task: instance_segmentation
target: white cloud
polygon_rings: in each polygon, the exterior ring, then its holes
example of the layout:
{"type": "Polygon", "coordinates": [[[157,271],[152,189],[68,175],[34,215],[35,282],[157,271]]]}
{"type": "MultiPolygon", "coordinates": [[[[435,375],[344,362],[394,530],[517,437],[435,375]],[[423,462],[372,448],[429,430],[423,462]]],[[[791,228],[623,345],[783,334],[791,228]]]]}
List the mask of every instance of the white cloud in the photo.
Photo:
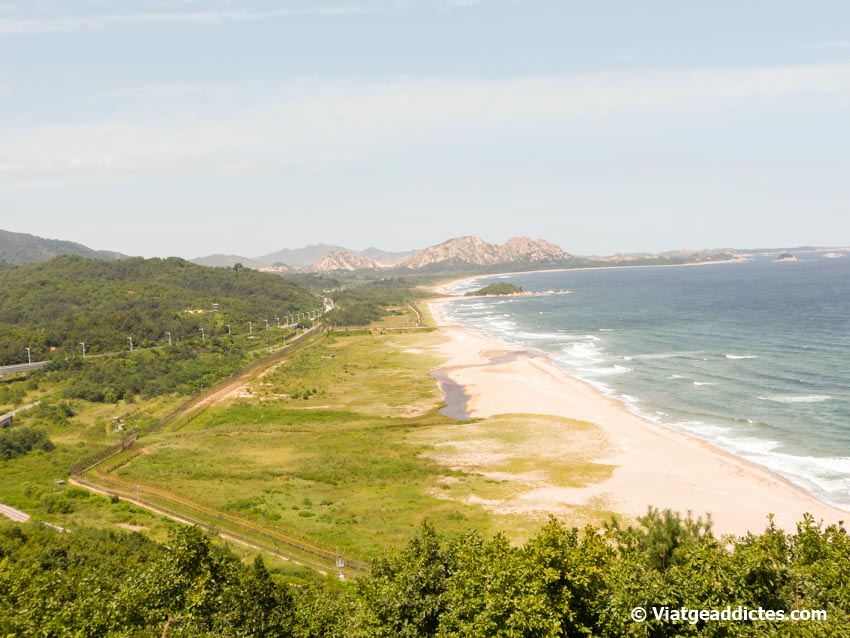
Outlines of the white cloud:
{"type": "Polygon", "coordinates": [[[831,41],[829,42],[825,42],[812,45],[807,48],[815,49],[830,49],[845,50],[850,49],[850,41],[831,41]]]}
{"type": "Polygon", "coordinates": [[[271,19],[309,15],[338,16],[376,12],[376,5],[354,3],[349,4],[303,7],[290,7],[264,10],[258,9],[208,10],[202,11],[149,11],[145,12],[84,15],[26,16],[0,17],[0,34],[29,34],[103,29],[111,27],[146,25],[212,26],[228,23],[253,22],[271,19]]]}
{"type": "Polygon", "coordinates": [[[463,9],[483,4],[483,0],[435,0],[435,5],[441,9],[463,9]]]}
{"type": "Polygon", "coordinates": [[[641,117],[667,114],[749,109],[760,114],[774,108],[850,102],[850,64],[719,70],[614,72],[492,80],[418,79],[323,81],[307,79],[278,85],[173,86],[149,87],[106,96],[100,109],[112,115],[83,122],[56,122],[24,128],[0,125],[0,171],[8,179],[25,173],[112,174],[117,172],[195,170],[247,171],[402,153],[425,146],[498,141],[515,133],[560,141],[590,125],[603,128],[609,122],[634,127],[641,117]]]}
{"type": "Polygon", "coordinates": [[[170,25],[194,27],[253,22],[299,16],[339,16],[405,11],[417,6],[429,5],[442,10],[461,9],[483,4],[483,0],[340,0],[323,3],[311,2],[273,8],[245,0],[142,0],[135,2],[128,0],[104,0],[80,4],[78,0],[77,4],[65,2],[56,3],[56,9],[49,1],[38,6],[41,10],[37,12],[24,12],[10,4],[0,2],[0,17],[0,35],[18,35],[71,32],[148,25],[170,25]],[[100,10],[107,9],[107,13],[91,11],[93,5],[100,10]]]}

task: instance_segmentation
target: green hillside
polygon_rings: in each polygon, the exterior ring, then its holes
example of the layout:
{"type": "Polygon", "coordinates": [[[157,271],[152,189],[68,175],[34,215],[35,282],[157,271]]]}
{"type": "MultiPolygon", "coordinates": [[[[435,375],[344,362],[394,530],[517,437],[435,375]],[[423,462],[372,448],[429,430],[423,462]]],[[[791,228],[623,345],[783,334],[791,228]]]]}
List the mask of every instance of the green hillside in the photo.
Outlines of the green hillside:
{"type": "Polygon", "coordinates": [[[126,350],[131,336],[136,348],[164,344],[169,331],[174,341],[199,338],[201,327],[209,338],[225,334],[225,324],[231,325],[234,333],[245,334],[251,321],[255,332],[265,326],[264,319],[276,326],[276,318],[295,312],[319,309],[321,300],[279,276],[247,270],[239,271],[201,267],[178,258],[107,261],[65,256],[47,262],[0,268],[0,365],[26,362],[26,347],[31,348],[33,360],[62,358],[81,351],[80,342],[85,342],[89,354],[126,350]]]}
{"type": "Polygon", "coordinates": [[[0,260],[13,264],[20,264],[45,261],[61,255],[72,255],[109,260],[119,259],[126,256],[119,253],[108,251],[97,251],[76,242],[48,239],[28,234],[0,230],[0,260]]]}

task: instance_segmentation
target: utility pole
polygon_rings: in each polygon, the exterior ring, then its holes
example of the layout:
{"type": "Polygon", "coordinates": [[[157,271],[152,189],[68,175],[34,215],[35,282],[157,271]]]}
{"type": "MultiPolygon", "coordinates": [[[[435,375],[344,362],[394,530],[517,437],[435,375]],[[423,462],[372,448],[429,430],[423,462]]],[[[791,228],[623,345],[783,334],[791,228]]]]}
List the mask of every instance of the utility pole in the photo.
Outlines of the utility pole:
{"type": "Polygon", "coordinates": [[[252,335],[252,322],[250,321],[248,321],[249,329],[249,335],[252,335]]]}
{"type": "Polygon", "coordinates": [[[344,559],[340,554],[336,558],[336,566],[338,570],[339,581],[344,581],[345,579],[343,570],[346,564],[344,559]]]}
{"type": "Polygon", "coordinates": [[[130,352],[134,351],[133,350],[133,340],[132,336],[128,336],[130,352]]]}
{"type": "Polygon", "coordinates": [[[166,334],[168,338],[168,345],[171,346],[172,344],[172,337],[171,332],[167,331],[166,334]]]}
{"type": "Polygon", "coordinates": [[[225,326],[228,335],[232,334],[231,330],[231,326],[228,324],[225,325],[225,326]]]}
{"type": "Polygon", "coordinates": [[[205,342],[205,333],[204,328],[201,328],[199,329],[202,335],[202,342],[205,342]]]}
{"type": "Polygon", "coordinates": [[[265,322],[265,330],[268,330],[268,323],[269,325],[268,319],[264,319],[263,321],[265,322]]]}
{"type": "Polygon", "coordinates": [[[276,317],[275,320],[276,318],[278,328],[282,327],[281,326],[281,322],[280,317],[276,317]]]}
{"type": "Polygon", "coordinates": [[[82,357],[84,358],[86,357],[86,353],[85,342],[80,342],[79,345],[81,345],[82,349],[82,357]]]}
{"type": "Polygon", "coordinates": [[[30,364],[32,363],[31,356],[31,351],[30,347],[25,347],[26,352],[27,350],[28,356],[28,364],[30,364]]]}

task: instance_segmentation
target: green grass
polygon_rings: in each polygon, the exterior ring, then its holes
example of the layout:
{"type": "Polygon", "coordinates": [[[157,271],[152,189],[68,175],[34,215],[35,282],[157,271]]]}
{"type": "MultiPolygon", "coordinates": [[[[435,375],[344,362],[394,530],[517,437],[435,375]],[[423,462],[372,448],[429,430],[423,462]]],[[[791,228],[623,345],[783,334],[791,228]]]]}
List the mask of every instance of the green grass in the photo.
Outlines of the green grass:
{"type": "Polygon", "coordinates": [[[410,307],[406,305],[392,307],[387,308],[388,314],[381,319],[370,324],[370,327],[395,329],[404,328],[413,328],[417,327],[417,316],[410,307]]]}
{"type": "MultiPolygon", "coordinates": [[[[609,477],[612,468],[593,461],[604,449],[597,426],[553,417],[511,415],[470,423],[457,423],[437,413],[443,398],[429,371],[441,362],[434,349],[444,337],[437,332],[337,334],[265,372],[232,399],[208,408],[177,431],[162,432],[144,439],[145,452],[113,472],[114,479],[156,490],[165,489],[208,508],[261,524],[357,558],[368,558],[387,547],[403,544],[423,519],[429,519],[447,533],[475,527],[484,531],[506,530],[512,538],[527,538],[546,520],[542,513],[505,514],[496,505],[510,503],[536,482],[557,487],[578,487],[609,477]],[[491,450],[496,462],[464,464],[452,456],[458,449],[491,450]],[[571,451],[568,462],[548,452],[556,447],[571,451]]],[[[601,517],[575,507],[575,518],[601,517]]]]}
{"type": "Polygon", "coordinates": [[[441,363],[441,358],[428,351],[444,339],[438,332],[399,333],[330,336],[324,343],[289,360],[261,379],[252,390],[252,395],[263,400],[274,400],[283,408],[312,408],[319,406],[377,416],[413,416],[441,406],[442,396],[436,383],[429,375],[430,370],[441,363]],[[307,399],[303,398],[305,393],[311,393],[307,399]]]}
{"type": "MultiPolygon", "coordinates": [[[[142,437],[134,448],[101,465],[90,478],[122,495],[118,502],[58,482],[78,458],[121,440],[111,417],[120,416],[128,429],[153,423],[186,400],[175,395],[141,403],[95,404],[77,400],[69,402],[76,414],[66,423],[45,426],[57,448],[49,453],[35,452],[4,464],[0,500],[64,527],[129,525],[162,540],[173,523],[124,501],[138,495],[148,503],[199,521],[203,526],[238,533],[269,549],[281,538],[299,539],[318,547],[362,560],[407,541],[425,518],[447,533],[474,528],[487,532],[502,530],[517,542],[533,535],[547,518],[543,510],[524,506],[523,496],[538,488],[575,489],[609,477],[612,468],[596,461],[607,449],[597,426],[555,417],[507,415],[471,422],[455,422],[437,413],[443,398],[429,371],[443,362],[436,349],[445,337],[435,330],[394,331],[382,329],[335,333],[254,376],[244,373],[245,383],[219,402],[188,413],[176,426],[142,437]]],[[[18,404],[41,400],[54,404],[61,400],[65,382],[38,388],[25,381],[26,393],[14,392],[18,404]]],[[[604,502],[595,507],[562,507],[556,511],[575,524],[599,519],[606,515],[604,502]]],[[[307,579],[304,566],[272,558],[272,565],[294,579],[307,579]]]]}
{"type": "Polygon", "coordinates": [[[416,428],[444,418],[431,415],[415,420],[373,417],[347,412],[323,410],[288,410],[268,404],[211,409],[178,433],[164,433],[146,444],[152,453],[138,457],[115,473],[121,479],[146,485],[168,486],[170,490],[201,500],[207,505],[270,525],[288,534],[313,540],[326,548],[337,548],[356,557],[366,557],[383,549],[386,544],[402,544],[425,517],[449,529],[459,529],[457,522],[486,524],[484,509],[453,503],[429,494],[429,488],[446,474],[443,468],[423,455],[427,448],[408,444],[405,437],[416,428]]]}
{"type": "Polygon", "coordinates": [[[113,503],[106,497],[77,488],[67,483],[69,468],[81,457],[101,448],[120,442],[122,434],[116,431],[111,417],[120,416],[128,429],[153,422],[176,406],[183,398],[174,396],[161,397],[145,403],[102,404],[64,398],[63,392],[67,382],[55,384],[43,384],[37,388],[30,384],[23,404],[42,401],[51,405],[64,400],[76,414],[64,423],[52,423],[37,418],[37,411],[22,412],[16,419],[16,425],[31,425],[45,430],[56,448],[49,452],[36,451],[0,464],[3,479],[0,483],[0,501],[27,512],[36,520],[50,522],[72,530],[77,527],[112,527],[116,525],[139,526],[156,538],[164,540],[173,523],[123,502],[113,503]]]}

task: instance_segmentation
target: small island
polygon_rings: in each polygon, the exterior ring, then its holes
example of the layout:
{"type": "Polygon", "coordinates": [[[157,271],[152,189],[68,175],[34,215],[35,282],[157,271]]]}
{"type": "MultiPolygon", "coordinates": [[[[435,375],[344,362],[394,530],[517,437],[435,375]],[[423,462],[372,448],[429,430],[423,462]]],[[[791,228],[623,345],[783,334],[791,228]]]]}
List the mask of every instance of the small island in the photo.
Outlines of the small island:
{"type": "Polygon", "coordinates": [[[787,252],[783,252],[773,261],[780,262],[795,262],[799,260],[792,254],[787,252]]]}
{"type": "Polygon", "coordinates": [[[481,296],[504,295],[511,295],[520,294],[524,292],[521,287],[513,284],[505,283],[496,283],[484,287],[476,291],[472,291],[465,293],[465,296],[481,296]]]}

